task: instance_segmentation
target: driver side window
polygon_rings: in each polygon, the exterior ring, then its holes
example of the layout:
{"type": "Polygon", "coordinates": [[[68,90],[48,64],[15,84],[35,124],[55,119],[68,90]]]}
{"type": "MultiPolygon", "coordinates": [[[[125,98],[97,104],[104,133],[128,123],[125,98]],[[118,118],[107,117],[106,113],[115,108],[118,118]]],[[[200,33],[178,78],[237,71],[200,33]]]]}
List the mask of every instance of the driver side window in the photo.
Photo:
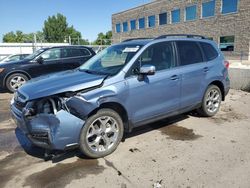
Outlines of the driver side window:
{"type": "Polygon", "coordinates": [[[146,65],[151,65],[155,66],[157,72],[158,71],[159,71],[172,68],[175,66],[174,60],[174,56],[172,44],[171,42],[163,42],[155,44],[154,44],[146,49],[137,60],[132,67],[129,75],[134,75],[138,74],[139,71],[141,66],[146,65]]]}
{"type": "Polygon", "coordinates": [[[59,48],[53,48],[55,49],[50,49],[41,54],[41,56],[44,60],[45,61],[55,60],[60,59],[61,55],[60,50],[59,48]]]}

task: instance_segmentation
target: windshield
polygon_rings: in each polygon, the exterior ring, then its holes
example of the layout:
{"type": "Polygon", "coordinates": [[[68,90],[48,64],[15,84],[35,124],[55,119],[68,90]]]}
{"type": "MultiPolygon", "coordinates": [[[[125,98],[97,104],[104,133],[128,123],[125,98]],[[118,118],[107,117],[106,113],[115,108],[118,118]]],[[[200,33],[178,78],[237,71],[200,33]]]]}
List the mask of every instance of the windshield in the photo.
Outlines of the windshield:
{"type": "Polygon", "coordinates": [[[34,52],[34,53],[29,55],[24,58],[25,59],[33,59],[44,51],[46,50],[44,49],[40,49],[34,52]]]}
{"type": "Polygon", "coordinates": [[[123,45],[122,44],[118,45],[112,46],[104,50],[92,58],[80,67],[80,70],[83,71],[90,73],[99,74],[110,75],[114,75],[118,73],[133,57],[139,50],[142,47],[138,45],[123,45]]]}

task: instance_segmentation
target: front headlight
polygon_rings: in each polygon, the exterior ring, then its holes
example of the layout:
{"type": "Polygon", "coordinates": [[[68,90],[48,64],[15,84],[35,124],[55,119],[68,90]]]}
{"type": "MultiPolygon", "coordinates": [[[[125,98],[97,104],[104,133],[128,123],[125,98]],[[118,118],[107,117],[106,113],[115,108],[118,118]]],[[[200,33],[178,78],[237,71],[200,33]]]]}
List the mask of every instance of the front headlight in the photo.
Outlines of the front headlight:
{"type": "Polygon", "coordinates": [[[0,73],[4,71],[4,68],[0,68],[0,73]]]}

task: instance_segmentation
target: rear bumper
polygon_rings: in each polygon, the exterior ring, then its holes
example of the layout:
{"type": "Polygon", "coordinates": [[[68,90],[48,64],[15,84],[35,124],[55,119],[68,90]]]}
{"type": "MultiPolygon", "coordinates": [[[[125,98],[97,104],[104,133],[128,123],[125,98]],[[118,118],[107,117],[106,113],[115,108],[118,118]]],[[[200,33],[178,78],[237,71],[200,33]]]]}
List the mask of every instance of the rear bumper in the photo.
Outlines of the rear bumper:
{"type": "Polygon", "coordinates": [[[28,138],[33,144],[39,147],[51,150],[65,150],[74,146],[77,146],[79,141],[81,129],[85,122],[78,118],[65,111],[61,110],[56,115],[50,114],[40,114],[35,116],[30,119],[25,118],[20,110],[16,108],[12,102],[11,106],[11,110],[12,116],[17,126],[28,138]]]}

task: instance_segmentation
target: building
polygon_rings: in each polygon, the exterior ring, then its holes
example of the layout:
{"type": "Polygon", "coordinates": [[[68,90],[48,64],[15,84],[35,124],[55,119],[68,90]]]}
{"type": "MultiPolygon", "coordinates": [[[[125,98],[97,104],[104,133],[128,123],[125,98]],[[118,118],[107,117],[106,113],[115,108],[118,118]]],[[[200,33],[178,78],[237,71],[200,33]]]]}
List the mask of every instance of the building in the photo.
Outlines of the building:
{"type": "Polygon", "coordinates": [[[166,34],[195,34],[202,35],[218,43],[219,46],[229,60],[245,60],[250,61],[250,0],[156,0],[146,4],[121,12],[112,15],[112,29],[114,42],[119,42],[129,38],[135,38],[154,37],[166,34]]]}

